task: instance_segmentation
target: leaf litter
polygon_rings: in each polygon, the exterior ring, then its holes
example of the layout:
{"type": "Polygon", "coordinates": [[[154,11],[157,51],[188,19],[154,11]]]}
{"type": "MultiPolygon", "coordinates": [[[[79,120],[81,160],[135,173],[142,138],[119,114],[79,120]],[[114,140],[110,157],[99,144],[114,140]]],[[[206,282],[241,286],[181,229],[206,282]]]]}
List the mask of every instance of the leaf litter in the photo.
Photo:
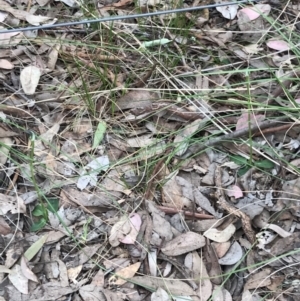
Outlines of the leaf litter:
{"type": "MultiPolygon", "coordinates": [[[[299,181],[299,127],[298,123],[299,75],[297,43],[299,6],[293,2],[263,1],[242,6],[237,4],[179,14],[129,21],[103,23],[98,27],[81,25],[42,30],[0,34],[0,81],[2,100],[0,107],[1,128],[0,137],[1,189],[0,193],[1,273],[1,300],[195,300],[299,300],[300,225],[299,181]]],[[[128,15],[141,11],[174,8],[170,2],[97,1],[92,12],[87,4],[69,0],[1,2],[1,20],[3,27],[12,28],[107,16],[111,14],[128,15]]],[[[193,3],[185,2],[183,7],[231,2],[207,0],[193,3]]]]}

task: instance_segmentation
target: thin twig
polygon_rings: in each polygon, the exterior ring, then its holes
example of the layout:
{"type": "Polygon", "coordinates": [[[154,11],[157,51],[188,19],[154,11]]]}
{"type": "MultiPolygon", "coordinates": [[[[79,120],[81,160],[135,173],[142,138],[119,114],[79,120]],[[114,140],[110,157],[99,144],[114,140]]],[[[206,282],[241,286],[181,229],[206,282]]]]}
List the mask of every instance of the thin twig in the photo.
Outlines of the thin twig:
{"type": "Polygon", "coordinates": [[[267,121],[252,125],[252,126],[226,134],[216,138],[212,138],[205,142],[201,141],[201,143],[193,144],[190,148],[185,154],[182,158],[186,158],[192,154],[199,152],[207,148],[218,145],[223,142],[226,141],[230,141],[244,136],[249,135],[249,131],[253,134],[257,133],[265,129],[275,127],[275,125],[278,125],[278,121],[283,121],[288,119],[287,115],[276,119],[276,121],[272,120],[273,121],[267,121]]]}
{"type": "Polygon", "coordinates": [[[214,216],[206,214],[202,214],[194,212],[182,210],[174,208],[167,207],[161,206],[157,206],[157,208],[164,212],[168,214],[172,214],[183,213],[186,217],[190,217],[198,219],[214,219],[214,216]]]}

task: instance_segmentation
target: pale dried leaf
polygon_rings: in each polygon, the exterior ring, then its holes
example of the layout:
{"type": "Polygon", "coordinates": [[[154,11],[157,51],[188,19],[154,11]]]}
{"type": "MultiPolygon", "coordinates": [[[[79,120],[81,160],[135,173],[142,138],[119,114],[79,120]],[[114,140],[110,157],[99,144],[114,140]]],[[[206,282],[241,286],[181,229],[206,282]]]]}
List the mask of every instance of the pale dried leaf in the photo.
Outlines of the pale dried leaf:
{"type": "Polygon", "coordinates": [[[286,41],[282,40],[271,40],[267,42],[267,46],[272,49],[280,51],[286,51],[290,49],[290,47],[288,43],[286,41]]]}
{"type": "Polygon", "coordinates": [[[215,285],[214,288],[212,295],[213,297],[213,301],[225,301],[224,298],[223,292],[222,291],[222,287],[217,285],[215,285]]]}
{"type": "MultiPolygon", "coordinates": [[[[239,8],[238,5],[225,5],[227,6],[222,6],[216,7],[216,10],[220,12],[224,18],[231,20],[232,20],[236,17],[238,9],[239,8]]],[[[226,0],[225,1],[221,0],[215,0],[215,3],[219,4],[224,3],[228,3],[228,1],[226,0]]]]}
{"type": "Polygon", "coordinates": [[[255,125],[259,123],[265,119],[265,116],[263,115],[257,115],[245,113],[243,113],[238,120],[236,126],[236,130],[239,130],[244,129],[252,125],[255,125]]]}
{"type": "Polygon", "coordinates": [[[59,44],[54,45],[51,51],[48,55],[48,59],[47,66],[50,70],[54,70],[57,62],[58,56],[59,51],[61,47],[61,44],[57,43],[59,44]]]}
{"type": "Polygon", "coordinates": [[[130,279],[132,281],[138,285],[140,285],[144,287],[147,287],[155,291],[160,287],[169,292],[173,295],[179,296],[194,295],[195,293],[194,291],[189,285],[182,281],[178,280],[162,278],[155,278],[148,276],[136,276],[130,279]]]}
{"type": "Polygon", "coordinates": [[[196,250],[204,246],[205,246],[205,238],[201,235],[194,232],[188,232],[178,236],[172,240],[165,243],[161,250],[165,255],[170,256],[177,256],[191,251],[196,250]]]}
{"type": "Polygon", "coordinates": [[[84,248],[80,250],[79,255],[79,265],[81,265],[85,263],[91,259],[101,246],[101,244],[96,244],[89,246],[85,246],[84,248]]]}
{"type": "Polygon", "coordinates": [[[232,297],[229,291],[228,291],[224,288],[222,288],[223,297],[224,301],[232,301],[232,297]]]}
{"type": "Polygon", "coordinates": [[[151,276],[156,277],[157,275],[157,251],[155,248],[153,251],[149,251],[148,254],[149,269],[150,273],[151,276]]]}
{"type": "MultiPolygon", "coordinates": [[[[48,21],[52,19],[52,18],[39,15],[37,16],[27,13],[25,17],[26,21],[32,25],[38,26],[39,25],[42,23],[46,23],[48,21]]],[[[50,23],[55,23],[56,19],[55,19],[50,23]]]]}
{"type": "Polygon", "coordinates": [[[59,268],[59,273],[60,283],[62,287],[67,287],[69,286],[69,282],[67,268],[65,263],[61,260],[57,258],[56,260],[58,264],[59,268]]]}
{"type": "Polygon", "coordinates": [[[158,141],[157,140],[156,138],[152,138],[152,134],[146,134],[148,135],[139,136],[134,138],[130,138],[126,141],[128,146],[130,147],[137,148],[142,148],[153,144],[158,141]]]}
{"type": "Polygon", "coordinates": [[[243,251],[240,245],[236,240],[231,246],[225,256],[219,259],[219,263],[222,265],[232,265],[236,263],[241,259],[243,255],[243,251]]]}
{"type": "Polygon", "coordinates": [[[76,277],[77,278],[81,271],[83,266],[81,265],[78,266],[73,268],[69,268],[67,271],[67,273],[68,279],[74,283],[77,283],[76,277]]]}
{"type": "Polygon", "coordinates": [[[78,118],[78,119],[74,121],[73,128],[73,132],[80,135],[85,135],[93,132],[93,127],[92,122],[90,118],[78,118]]]}
{"type": "Polygon", "coordinates": [[[271,6],[268,4],[257,4],[252,7],[246,7],[240,10],[247,15],[250,21],[252,21],[256,19],[262,15],[260,14],[264,14],[265,16],[269,15],[269,14],[271,10],[271,6]]]}
{"type": "Polygon", "coordinates": [[[0,265],[0,273],[8,273],[9,274],[13,272],[10,270],[10,269],[3,265],[0,265]]]}
{"type": "Polygon", "coordinates": [[[9,45],[10,39],[10,38],[15,36],[21,33],[19,32],[12,32],[14,33],[9,32],[7,33],[1,33],[0,36],[0,45],[3,46],[9,45]]]}
{"type": "Polygon", "coordinates": [[[235,203],[235,207],[240,209],[243,212],[248,215],[250,219],[252,219],[263,211],[264,207],[264,201],[262,201],[248,197],[246,197],[244,198],[239,200],[239,201],[236,205],[235,203]]]}
{"type": "Polygon", "coordinates": [[[103,271],[100,269],[99,269],[95,276],[93,278],[91,284],[96,285],[94,286],[102,287],[103,289],[104,285],[104,279],[105,275],[103,271]]]}
{"type": "Polygon", "coordinates": [[[3,165],[7,162],[8,155],[11,147],[14,143],[12,139],[8,137],[3,137],[5,138],[0,138],[0,164],[3,165]]]}
{"type": "Polygon", "coordinates": [[[167,205],[168,206],[173,208],[182,209],[183,207],[190,208],[191,208],[191,202],[188,198],[183,195],[181,186],[179,185],[178,181],[182,183],[181,179],[176,178],[176,173],[175,173],[170,176],[167,176],[166,179],[167,180],[162,189],[162,196],[163,200],[167,205]]]}
{"type": "Polygon", "coordinates": [[[110,164],[108,156],[104,155],[96,158],[86,165],[81,173],[81,176],[78,178],[77,183],[77,187],[82,190],[85,189],[88,184],[92,186],[96,186],[97,184],[97,176],[101,171],[105,171],[109,168],[109,164],[110,164]]]}
{"type": "Polygon", "coordinates": [[[248,290],[244,290],[244,292],[243,292],[241,301],[258,301],[262,298],[258,297],[257,299],[257,295],[253,293],[252,293],[248,290]]]}
{"type": "Polygon", "coordinates": [[[29,280],[31,280],[35,282],[39,282],[37,277],[29,268],[26,262],[26,260],[24,256],[22,256],[21,259],[21,264],[20,262],[21,270],[22,272],[25,277],[29,280]]]}
{"type": "Polygon", "coordinates": [[[28,278],[25,277],[22,272],[20,265],[16,264],[12,269],[11,271],[12,271],[8,276],[8,277],[11,282],[15,287],[15,288],[23,294],[28,294],[28,278]]]}
{"type": "Polygon", "coordinates": [[[79,293],[82,299],[82,300],[95,301],[103,301],[107,299],[103,296],[102,290],[98,287],[95,286],[91,284],[83,286],[79,289],[79,293]]]}
{"type": "Polygon", "coordinates": [[[14,65],[9,61],[5,59],[0,59],[0,68],[7,70],[10,70],[14,68],[14,65]]]}
{"type": "Polygon", "coordinates": [[[159,99],[159,97],[157,93],[151,92],[144,89],[142,90],[135,90],[131,91],[119,98],[116,104],[115,111],[121,110],[128,109],[140,107],[145,107],[149,106],[149,108],[152,104],[152,101],[159,99]]]}
{"type": "Polygon", "coordinates": [[[113,226],[110,233],[109,240],[110,244],[114,247],[115,247],[119,245],[121,240],[125,238],[124,237],[130,233],[131,229],[131,224],[128,216],[122,216],[119,221],[115,224],[113,226]]]}
{"type": "Polygon", "coordinates": [[[268,224],[265,228],[267,229],[271,229],[272,230],[282,237],[284,237],[282,238],[288,237],[292,235],[293,234],[286,231],[277,225],[273,224],[268,224]]]}
{"type": "Polygon", "coordinates": [[[197,290],[197,294],[200,298],[201,301],[207,301],[210,297],[212,293],[212,289],[213,287],[206,268],[204,262],[197,252],[192,252],[188,254],[187,255],[185,259],[185,266],[191,270],[193,279],[197,279],[195,281],[199,286],[197,290]]]}
{"type": "Polygon", "coordinates": [[[236,199],[243,197],[243,193],[239,186],[235,185],[234,185],[230,187],[226,190],[226,194],[230,197],[234,197],[236,199]]]}
{"type": "Polygon", "coordinates": [[[60,128],[60,127],[59,123],[56,123],[44,133],[40,135],[39,139],[35,141],[35,147],[34,149],[35,155],[39,156],[43,154],[45,154],[45,150],[48,148],[52,141],[54,137],[58,132],[60,128]]]}
{"type": "Polygon", "coordinates": [[[26,207],[22,198],[18,197],[14,197],[3,194],[0,194],[0,215],[3,215],[8,213],[6,212],[11,212],[12,214],[19,213],[26,213],[26,207]]]}
{"type": "Polygon", "coordinates": [[[152,293],[151,297],[151,301],[171,301],[171,299],[169,295],[166,291],[161,288],[159,288],[154,292],[152,293]]]}
{"type": "Polygon", "coordinates": [[[267,286],[271,284],[271,279],[269,276],[271,273],[272,272],[270,268],[265,268],[260,271],[259,272],[250,274],[250,275],[247,279],[244,288],[244,290],[256,289],[258,288],[267,286]]]}
{"type": "Polygon", "coordinates": [[[172,228],[170,224],[164,217],[159,214],[161,213],[153,212],[152,211],[153,225],[153,231],[159,235],[159,236],[164,238],[166,240],[164,241],[169,241],[173,238],[172,229],[172,228]]]}
{"type": "Polygon", "coordinates": [[[62,2],[70,7],[75,7],[79,4],[76,3],[78,2],[74,0],[55,0],[56,2],[60,1],[58,2],[62,2]]]}
{"type": "Polygon", "coordinates": [[[174,139],[174,143],[177,147],[176,148],[176,155],[180,156],[185,153],[188,147],[190,140],[189,142],[189,138],[193,136],[199,129],[202,126],[200,125],[204,125],[202,119],[198,119],[190,123],[183,128],[176,136],[174,139]]]}
{"type": "Polygon", "coordinates": [[[146,148],[142,149],[139,153],[139,159],[142,160],[146,160],[152,157],[157,156],[163,153],[164,153],[167,148],[167,145],[165,141],[160,141],[154,145],[151,145],[146,148]]]}
{"type": "Polygon", "coordinates": [[[122,181],[119,173],[116,169],[112,169],[107,173],[105,178],[101,183],[101,188],[102,186],[104,190],[111,191],[118,191],[124,193],[127,191],[127,188],[123,180],[122,181]]]}
{"type": "Polygon", "coordinates": [[[120,241],[125,244],[134,244],[142,223],[141,217],[136,213],[134,213],[129,217],[131,228],[130,232],[121,240],[120,241]]]}
{"type": "Polygon", "coordinates": [[[41,73],[40,69],[34,66],[27,66],[21,71],[20,76],[20,80],[22,87],[24,91],[27,95],[33,95],[35,92],[40,79],[41,73]]]}
{"type": "Polygon", "coordinates": [[[218,257],[218,258],[222,258],[226,254],[229,249],[231,245],[232,244],[228,241],[229,242],[220,243],[216,243],[214,242],[210,244],[213,246],[218,257]]]}
{"type": "Polygon", "coordinates": [[[196,204],[209,213],[213,215],[218,218],[222,216],[222,214],[215,211],[215,210],[211,204],[211,202],[198,190],[200,189],[195,188],[193,189],[194,193],[194,199],[196,204]]]}
{"type": "Polygon", "coordinates": [[[137,262],[127,267],[120,270],[108,280],[110,284],[118,285],[122,285],[126,283],[128,278],[132,278],[136,273],[140,267],[141,263],[142,262],[137,262]]]}
{"type": "Polygon", "coordinates": [[[11,233],[11,227],[9,225],[1,215],[0,217],[0,235],[6,235],[10,233],[11,233]]]}
{"type": "Polygon", "coordinates": [[[246,53],[251,54],[256,54],[264,49],[261,46],[260,48],[258,44],[250,44],[245,46],[244,45],[243,49],[246,53]]]}
{"type": "Polygon", "coordinates": [[[223,242],[227,242],[232,236],[235,233],[236,229],[234,225],[232,224],[231,224],[225,228],[225,229],[221,231],[214,228],[212,228],[206,231],[203,235],[213,241],[221,243],[223,242]]]}

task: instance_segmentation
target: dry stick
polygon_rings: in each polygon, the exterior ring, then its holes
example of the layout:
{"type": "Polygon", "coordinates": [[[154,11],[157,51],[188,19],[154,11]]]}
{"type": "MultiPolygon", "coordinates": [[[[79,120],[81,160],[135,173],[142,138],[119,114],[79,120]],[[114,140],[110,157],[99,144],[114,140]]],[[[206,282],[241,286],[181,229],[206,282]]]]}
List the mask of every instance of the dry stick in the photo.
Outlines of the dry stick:
{"type": "MultiPolygon", "coordinates": [[[[249,134],[249,130],[253,134],[254,134],[268,128],[271,128],[276,125],[276,122],[277,121],[282,121],[286,120],[290,118],[296,122],[298,121],[292,115],[287,112],[283,112],[285,116],[277,118],[276,117],[276,121],[269,121],[264,122],[248,127],[244,129],[235,131],[231,133],[223,135],[223,136],[216,138],[209,139],[207,142],[201,142],[200,146],[198,144],[191,146],[189,151],[187,151],[183,158],[186,158],[192,154],[203,150],[207,148],[207,147],[211,147],[216,145],[223,141],[235,139],[249,134]]],[[[273,91],[272,95],[269,96],[268,103],[276,102],[280,104],[277,99],[292,82],[291,79],[286,80],[273,91]]],[[[300,71],[292,72],[296,77],[300,76],[300,71]]]]}
{"type": "Polygon", "coordinates": [[[266,135],[265,134],[278,132],[293,128],[295,126],[300,124],[294,124],[296,123],[292,124],[289,123],[287,124],[273,128],[269,128],[262,130],[262,131],[255,134],[253,135],[256,136],[260,136],[262,134],[266,135]]]}
{"type": "Polygon", "coordinates": [[[197,213],[183,210],[179,209],[162,206],[155,206],[159,209],[167,214],[172,214],[183,213],[186,217],[190,217],[198,219],[214,219],[214,216],[206,214],[197,213]]]}
{"type": "Polygon", "coordinates": [[[28,103],[32,102],[32,99],[30,99],[26,96],[24,92],[23,93],[18,91],[14,88],[7,84],[4,80],[0,79],[0,83],[8,90],[13,93],[19,96],[28,103]]]}
{"type": "Polygon", "coordinates": [[[15,184],[19,176],[19,171],[18,168],[15,172],[14,176],[7,189],[5,195],[9,195],[7,194],[11,191],[15,184]]]}
{"type": "Polygon", "coordinates": [[[192,154],[199,152],[205,149],[219,144],[224,141],[228,141],[245,136],[245,135],[249,135],[249,131],[253,134],[254,134],[268,128],[271,128],[278,124],[278,121],[283,121],[288,119],[287,115],[276,119],[276,121],[267,121],[247,127],[246,128],[229,133],[216,138],[212,138],[205,142],[198,143],[194,145],[191,146],[189,151],[187,151],[183,158],[186,158],[192,154]]]}

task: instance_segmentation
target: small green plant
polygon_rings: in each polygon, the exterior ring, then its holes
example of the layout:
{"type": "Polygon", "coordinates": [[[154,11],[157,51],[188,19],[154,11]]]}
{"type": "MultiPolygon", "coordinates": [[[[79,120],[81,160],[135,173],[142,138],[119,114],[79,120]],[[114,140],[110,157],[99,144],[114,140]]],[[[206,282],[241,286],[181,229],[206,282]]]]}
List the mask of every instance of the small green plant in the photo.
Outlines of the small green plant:
{"type": "Polygon", "coordinates": [[[241,166],[241,167],[238,172],[238,176],[241,176],[245,174],[250,168],[254,166],[261,169],[266,170],[271,169],[274,167],[274,163],[272,161],[265,159],[256,161],[247,159],[241,156],[235,155],[234,156],[230,156],[230,159],[235,163],[241,166]]]}
{"type": "Polygon", "coordinates": [[[49,219],[49,216],[48,211],[55,213],[58,211],[59,205],[59,200],[56,198],[51,198],[47,199],[47,204],[46,206],[42,203],[37,204],[32,212],[33,216],[37,217],[36,221],[34,222],[30,228],[30,232],[35,232],[41,229],[45,226],[49,219]]]}

